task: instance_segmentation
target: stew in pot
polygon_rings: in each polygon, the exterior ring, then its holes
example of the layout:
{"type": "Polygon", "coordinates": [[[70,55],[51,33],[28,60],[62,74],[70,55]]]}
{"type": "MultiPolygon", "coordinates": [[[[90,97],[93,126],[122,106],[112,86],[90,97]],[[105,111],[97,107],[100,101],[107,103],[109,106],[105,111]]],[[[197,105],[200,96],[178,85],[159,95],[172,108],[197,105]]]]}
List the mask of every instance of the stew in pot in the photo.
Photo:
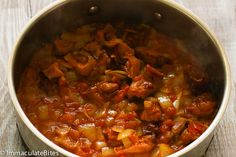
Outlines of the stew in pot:
{"type": "Polygon", "coordinates": [[[209,77],[200,64],[189,52],[180,41],[158,32],[152,27],[145,25],[130,25],[122,23],[114,24],[95,24],[85,25],[67,32],[64,32],[50,43],[44,44],[40,50],[36,53],[22,75],[19,88],[17,92],[18,98],[28,118],[41,133],[56,144],[73,153],[83,157],[134,157],[165,157],[185,147],[199,137],[208,127],[214,117],[217,107],[213,95],[208,87],[209,77]]]}

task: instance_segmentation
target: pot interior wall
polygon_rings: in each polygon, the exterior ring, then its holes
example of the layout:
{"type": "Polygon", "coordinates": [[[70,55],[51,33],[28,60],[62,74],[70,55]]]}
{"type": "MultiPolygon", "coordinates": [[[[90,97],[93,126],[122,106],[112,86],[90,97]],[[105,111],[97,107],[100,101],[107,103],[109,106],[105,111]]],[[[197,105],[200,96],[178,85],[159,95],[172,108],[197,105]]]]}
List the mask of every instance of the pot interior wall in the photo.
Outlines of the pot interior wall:
{"type": "Polygon", "coordinates": [[[215,44],[204,30],[193,20],[183,13],[162,1],[154,0],[98,0],[94,1],[86,0],[68,0],[56,6],[45,13],[32,24],[25,34],[23,38],[20,42],[15,56],[13,74],[15,90],[19,84],[19,79],[22,72],[28,64],[30,59],[42,44],[51,40],[63,31],[73,27],[88,23],[101,22],[121,21],[122,20],[128,23],[143,23],[151,25],[159,31],[180,39],[184,41],[191,53],[193,53],[202,64],[202,65],[207,71],[211,79],[210,87],[215,94],[220,103],[223,97],[226,79],[226,74],[223,61],[220,52],[215,44]],[[92,15],[88,13],[91,6],[98,6],[99,10],[97,14],[92,15]],[[156,19],[153,15],[156,11],[162,15],[162,20],[156,19]]]}

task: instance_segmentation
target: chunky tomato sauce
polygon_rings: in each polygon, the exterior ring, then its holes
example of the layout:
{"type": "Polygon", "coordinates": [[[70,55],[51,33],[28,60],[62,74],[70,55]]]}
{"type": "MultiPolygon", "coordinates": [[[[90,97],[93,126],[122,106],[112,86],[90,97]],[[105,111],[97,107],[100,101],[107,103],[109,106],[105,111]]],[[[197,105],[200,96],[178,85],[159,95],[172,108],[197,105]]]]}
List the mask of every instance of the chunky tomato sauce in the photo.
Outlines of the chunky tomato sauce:
{"type": "Polygon", "coordinates": [[[201,67],[194,57],[186,49],[181,42],[158,32],[154,29],[146,25],[127,25],[123,23],[116,24],[93,24],[80,27],[68,32],[64,32],[51,43],[46,44],[36,53],[31,62],[22,75],[20,85],[17,94],[20,102],[27,116],[37,129],[49,139],[66,150],[83,157],[134,157],[164,157],[180,150],[199,137],[207,128],[214,117],[216,110],[216,102],[208,87],[209,79],[206,72],[201,67]]]}

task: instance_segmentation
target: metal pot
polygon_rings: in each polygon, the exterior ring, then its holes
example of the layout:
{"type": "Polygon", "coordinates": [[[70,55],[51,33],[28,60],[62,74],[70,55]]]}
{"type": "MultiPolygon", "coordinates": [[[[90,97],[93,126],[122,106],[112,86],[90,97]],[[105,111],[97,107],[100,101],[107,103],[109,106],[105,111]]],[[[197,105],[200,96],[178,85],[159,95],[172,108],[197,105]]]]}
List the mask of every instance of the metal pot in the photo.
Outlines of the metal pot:
{"type": "Polygon", "coordinates": [[[231,78],[229,66],[223,49],[214,35],[201,20],[184,8],[170,0],[60,0],[52,4],[41,11],[34,17],[30,21],[19,36],[10,59],[8,79],[10,94],[17,113],[19,130],[26,144],[30,150],[37,150],[41,151],[48,150],[59,152],[59,156],[67,156],[74,157],[77,156],[59,147],[42,135],[32,124],[26,116],[22,109],[16,96],[16,91],[19,84],[19,79],[22,72],[29,62],[32,56],[41,45],[43,43],[49,41],[59,33],[72,27],[88,23],[117,21],[122,20],[128,23],[145,23],[153,26],[159,31],[180,39],[186,44],[188,49],[193,53],[206,69],[211,79],[210,86],[213,92],[217,98],[219,103],[218,112],[208,129],[196,140],[183,149],[169,156],[173,157],[181,156],[186,157],[197,157],[203,155],[213,136],[214,130],[222,117],[228,103],[231,88],[231,78]]]}

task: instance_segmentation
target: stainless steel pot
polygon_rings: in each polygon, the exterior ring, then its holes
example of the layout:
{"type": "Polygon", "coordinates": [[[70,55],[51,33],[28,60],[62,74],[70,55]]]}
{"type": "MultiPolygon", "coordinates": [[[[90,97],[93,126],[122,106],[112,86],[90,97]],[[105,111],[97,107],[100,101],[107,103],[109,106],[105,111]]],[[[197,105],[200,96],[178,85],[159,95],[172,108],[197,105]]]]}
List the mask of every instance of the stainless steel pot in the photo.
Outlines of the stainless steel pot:
{"type": "Polygon", "coordinates": [[[8,79],[10,94],[17,113],[19,130],[25,142],[30,150],[50,150],[59,152],[60,156],[67,156],[74,157],[77,156],[61,148],[50,141],[39,132],[32,124],[26,116],[21,107],[16,96],[16,91],[19,83],[19,79],[23,70],[29,62],[30,59],[42,43],[49,41],[53,37],[63,31],[72,27],[87,23],[102,22],[108,22],[122,20],[128,23],[146,23],[152,25],[158,30],[184,41],[188,48],[198,59],[206,69],[211,79],[210,87],[218,99],[219,110],[214,120],[210,126],[199,138],[183,149],[170,156],[171,157],[183,156],[184,157],[197,157],[203,155],[213,136],[214,130],[222,117],[228,103],[230,94],[231,76],[229,66],[224,51],[214,35],[201,20],[184,8],[170,0],[59,0],[44,9],[31,19],[20,35],[17,41],[10,59],[8,79]]]}

